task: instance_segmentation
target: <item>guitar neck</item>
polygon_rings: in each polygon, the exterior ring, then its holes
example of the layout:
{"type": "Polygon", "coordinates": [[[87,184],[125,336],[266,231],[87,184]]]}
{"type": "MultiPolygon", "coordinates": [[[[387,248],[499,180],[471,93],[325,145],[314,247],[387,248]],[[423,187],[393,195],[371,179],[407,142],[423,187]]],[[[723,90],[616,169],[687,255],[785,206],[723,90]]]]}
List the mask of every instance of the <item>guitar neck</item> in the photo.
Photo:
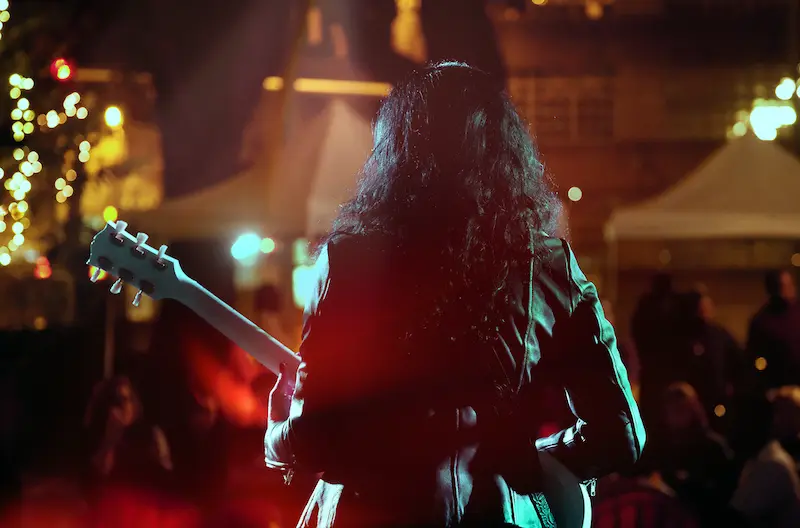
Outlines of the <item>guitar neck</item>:
{"type": "Polygon", "coordinates": [[[301,358],[289,348],[267,333],[194,280],[188,279],[182,282],[182,287],[175,299],[190,308],[273,373],[278,374],[281,362],[285,364],[287,373],[292,374],[297,370],[301,358]]]}

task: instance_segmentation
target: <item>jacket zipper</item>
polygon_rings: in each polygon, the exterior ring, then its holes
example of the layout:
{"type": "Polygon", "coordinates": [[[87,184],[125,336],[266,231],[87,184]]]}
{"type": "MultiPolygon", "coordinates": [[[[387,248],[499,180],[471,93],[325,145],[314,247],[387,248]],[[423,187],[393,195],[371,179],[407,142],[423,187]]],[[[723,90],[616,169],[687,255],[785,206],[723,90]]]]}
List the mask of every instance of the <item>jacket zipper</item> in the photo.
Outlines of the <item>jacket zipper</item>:
{"type": "Polygon", "coordinates": [[[590,497],[595,497],[596,494],[597,480],[596,478],[591,479],[585,483],[586,485],[587,490],[590,497]]]}

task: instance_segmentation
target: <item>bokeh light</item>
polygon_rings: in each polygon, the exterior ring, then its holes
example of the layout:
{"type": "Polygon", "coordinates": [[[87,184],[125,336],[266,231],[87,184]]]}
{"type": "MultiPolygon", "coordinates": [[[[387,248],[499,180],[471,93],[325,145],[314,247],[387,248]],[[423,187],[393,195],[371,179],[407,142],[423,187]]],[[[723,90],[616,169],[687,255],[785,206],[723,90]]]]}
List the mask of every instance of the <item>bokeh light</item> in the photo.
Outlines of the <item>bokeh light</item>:
{"type": "Polygon", "coordinates": [[[104,208],[103,213],[103,218],[105,222],[116,222],[118,217],[118,212],[116,207],[109,205],[104,208]]]}
{"type": "Polygon", "coordinates": [[[785,101],[791,99],[795,92],[797,88],[794,80],[785,76],[781,81],[775,88],[775,94],[778,99],[785,101]]]}
{"type": "Polygon", "coordinates": [[[231,247],[231,255],[237,260],[243,260],[253,256],[259,252],[261,243],[261,237],[254,233],[247,233],[238,237],[238,238],[231,247]]]}
{"type": "Polygon", "coordinates": [[[267,237],[262,239],[260,245],[260,251],[265,254],[268,254],[274,252],[276,248],[276,242],[271,238],[267,237]]]}
{"type": "Polygon", "coordinates": [[[122,112],[119,107],[115,106],[110,106],[105,110],[104,117],[105,122],[110,128],[115,129],[120,128],[124,122],[124,118],[122,112]]]}

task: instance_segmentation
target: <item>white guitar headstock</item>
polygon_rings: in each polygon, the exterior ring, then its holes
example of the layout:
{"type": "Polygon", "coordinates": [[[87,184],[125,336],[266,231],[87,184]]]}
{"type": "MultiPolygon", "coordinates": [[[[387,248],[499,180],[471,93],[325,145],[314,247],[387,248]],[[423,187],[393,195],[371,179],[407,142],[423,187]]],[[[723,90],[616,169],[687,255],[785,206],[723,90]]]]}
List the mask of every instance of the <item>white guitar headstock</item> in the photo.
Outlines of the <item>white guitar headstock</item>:
{"type": "Polygon", "coordinates": [[[97,270],[92,278],[93,282],[97,280],[101,269],[118,278],[111,287],[111,293],[118,294],[124,282],[140,288],[132,303],[137,306],[143,292],[154,299],[176,298],[178,294],[177,290],[188,278],[183,272],[178,261],[166,254],[167,245],[163,245],[157,250],[146,244],[149,235],[139,232],[135,238],[126,231],[127,222],[119,221],[115,223],[109,222],[93,239],[90,246],[90,255],[87,264],[95,266],[97,270]]]}

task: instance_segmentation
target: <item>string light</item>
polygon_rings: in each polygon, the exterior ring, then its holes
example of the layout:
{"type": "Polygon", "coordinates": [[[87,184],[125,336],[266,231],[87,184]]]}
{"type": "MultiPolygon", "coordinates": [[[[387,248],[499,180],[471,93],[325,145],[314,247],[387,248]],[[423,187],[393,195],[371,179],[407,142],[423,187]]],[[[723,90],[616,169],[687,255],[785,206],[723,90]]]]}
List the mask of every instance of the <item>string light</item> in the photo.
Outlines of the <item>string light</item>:
{"type": "Polygon", "coordinates": [[[52,275],[52,271],[50,263],[46,256],[41,256],[36,259],[34,273],[35,278],[44,280],[50,278],[52,275]]]}
{"type": "MultiPolygon", "coordinates": [[[[26,244],[26,230],[30,227],[31,201],[28,195],[37,183],[36,176],[44,170],[39,154],[23,144],[27,137],[35,132],[46,133],[64,125],[71,119],[86,120],[89,114],[88,108],[82,105],[82,95],[76,91],[70,92],[56,108],[36,110],[35,103],[28,94],[35,86],[35,81],[19,72],[12,72],[8,78],[9,112],[12,138],[21,145],[13,150],[13,162],[16,166],[7,168],[5,173],[0,167],[0,179],[11,200],[6,200],[7,206],[0,204],[0,233],[5,233],[5,245],[0,245],[0,265],[7,266],[12,262],[14,252],[26,244]]],[[[63,204],[75,194],[75,184],[78,174],[74,166],[76,162],[87,163],[91,156],[92,138],[79,137],[70,149],[66,142],[58,143],[58,149],[66,148],[60,177],[55,180],[53,192],[56,203],[63,204]]],[[[64,58],[56,58],[51,64],[51,73],[57,81],[68,81],[74,76],[75,68],[70,61],[64,58]]],[[[107,107],[105,118],[106,124],[112,129],[122,126],[123,116],[118,107],[107,107]]],[[[0,0],[0,39],[10,17],[8,0],[0,0]]],[[[50,276],[49,261],[46,269],[42,266],[42,275],[50,276]]],[[[64,206],[56,210],[63,212],[64,206]]],[[[55,217],[63,219],[58,213],[55,217]]]]}
{"type": "Polygon", "coordinates": [[[0,38],[2,38],[2,25],[8,22],[10,18],[10,13],[8,12],[9,4],[9,0],[0,0],[0,38]]]}
{"type": "MultiPolygon", "coordinates": [[[[37,172],[36,166],[26,158],[27,148],[14,148],[12,155],[17,167],[10,178],[6,178],[3,185],[13,200],[7,207],[0,207],[0,232],[10,231],[11,238],[5,246],[0,246],[0,265],[7,266],[13,261],[11,254],[25,243],[24,231],[31,223],[25,216],[29,209],[29,203],[24,199],[33,186],[27,178],[37,172]],[[10,215],[10,219],[4,218],[10,215]]],[[[10,99],[16,102],[10,113],[12,121],[12,138],[19,143],[28,135],[34,132],[34,126],[32,122],[36,117],[36,113],[31,107],[31,103],[24,93],[34,88],[34,80],[14,72],[8,77],[10,99]]],[[[0,31],[10,19],[9,0],[0,0],[0,31]]],[[[0,179],[5,178],[5,172],[0,168],[0,179]]],[[[38,154],[34,159],[38,160],[38,154]]],[[[41,171],[41,165],[37,168],[41,171]]]]}
{"type": "Polygon", "coordinates": [[[800,87],[796,81],[788,77],[784,77],[776,85],[774,90],[775,98],[771,99],[757,98],[753,100],[750,110],[743,110],[737,113],[737,122],[727,130],[727,137],[731,139],[744,136],[751,129],[755,136],[763,141],[774,141],[778,136],[779,129],[793,125],[797,119],[797,114],[791,100],[794,95],[800,96],[800,87]]]}
{"type": "Polygon", "coordinates": [[[124,121],[123,115],[119,107],[115,106],[109,106],[105,111],[104,115],[104,119],[108,127],[112,129],[118,129],[123,125],[124,121]]]}
{"type": "Polygon", "coordinates": [[[93,266],[89,266],[88,275],[90,277],[92,277],[96,271],[100,271],[99,275],[97,279],[99,281],[104,280],[109,275],[105,271],[100,269],[93,266]]]}

